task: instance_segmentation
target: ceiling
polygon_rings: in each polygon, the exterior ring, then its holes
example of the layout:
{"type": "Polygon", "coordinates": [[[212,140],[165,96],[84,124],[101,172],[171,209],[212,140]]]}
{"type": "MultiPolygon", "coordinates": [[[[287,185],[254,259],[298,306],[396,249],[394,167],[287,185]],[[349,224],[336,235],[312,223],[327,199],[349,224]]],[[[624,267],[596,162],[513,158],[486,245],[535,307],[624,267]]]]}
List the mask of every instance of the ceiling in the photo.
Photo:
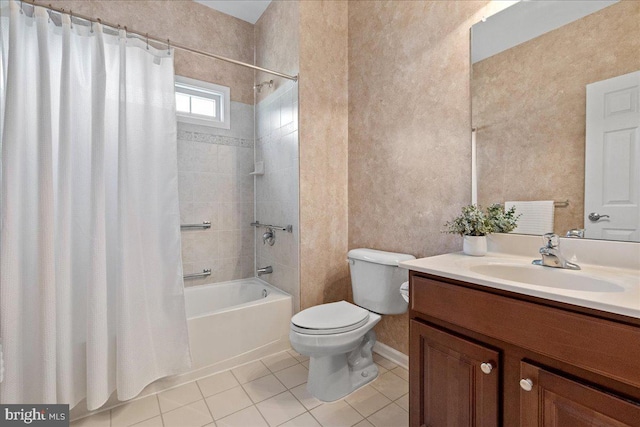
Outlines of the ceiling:
{"type": "Polygon", "coordinates": [[[472,63],[477,62],[546,33],[597,11],[618,2],[620,0],[566,0],[562,1],[533,0],[529,1],[520,1],[476,24],[472,28],[472,63]]]}
{"type": "Polygon", "coordinates": [[[226,14],[230,15],[248,22],[254,25],[269,5],[272,0],[193,0],[199,3],[226,14]]]}

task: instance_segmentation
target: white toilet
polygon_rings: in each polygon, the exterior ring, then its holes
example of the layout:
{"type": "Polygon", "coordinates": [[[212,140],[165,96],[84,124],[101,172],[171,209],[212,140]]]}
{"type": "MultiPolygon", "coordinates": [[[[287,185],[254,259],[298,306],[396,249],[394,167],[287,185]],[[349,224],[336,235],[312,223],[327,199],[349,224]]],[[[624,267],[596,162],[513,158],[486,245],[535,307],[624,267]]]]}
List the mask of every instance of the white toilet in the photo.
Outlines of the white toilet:
{"type": "Polygon", "coordinates": [[[299,353],[310,357],[310,362],[307,389],[313,396],[323,401],[334,401],[341,398],[376,378],[378,373],[377,366],[373,363],[372,348],[376,340],[373,328],[381,319],[381,314],[399,314],[407,311],[407,303],[399,292],[401,284],[408,279],[408,271],[398,267],[399,262],[415,259],[412,255],[387,252],[369,249],[355,249],[348,252],[353,294],[356,305],[343,301],[315,306],[304,310],[293,316],[291,320],[290,341],[293,348],[299,353]]]}

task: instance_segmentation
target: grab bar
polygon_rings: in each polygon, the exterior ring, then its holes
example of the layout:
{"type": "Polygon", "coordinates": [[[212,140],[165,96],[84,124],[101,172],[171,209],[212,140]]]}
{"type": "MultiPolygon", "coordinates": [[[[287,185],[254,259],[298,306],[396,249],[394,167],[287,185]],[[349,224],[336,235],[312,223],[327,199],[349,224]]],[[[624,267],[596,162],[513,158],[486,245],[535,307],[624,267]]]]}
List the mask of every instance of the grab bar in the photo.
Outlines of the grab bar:
{"type": "Polygon", "coordinates": [[[211,269],[205,269],[200,273],[187,274],[183,276],[183,279],[190,279],[194,278],[205,277],[211,275],[211,269]]]}
{"type": "Polygon", "coordinates": [[[277,230],[288,231],[286,232],[292,233],[293,229],[292,230],[292,225],[287,225],[286,227],[273,225],[263,224],[258,221],[256,221],[251,223],[251,226],[258,227],[256,228],[262,227],[269,228],[277,230]]]}
{"type": "Polygon", "coordinates": [[[183,229],[200,228],[207,229],[211,227],[211,222],[209,221],[203,221],[202,224],[183,224],[180,226],[182,230],[183,229]]]}

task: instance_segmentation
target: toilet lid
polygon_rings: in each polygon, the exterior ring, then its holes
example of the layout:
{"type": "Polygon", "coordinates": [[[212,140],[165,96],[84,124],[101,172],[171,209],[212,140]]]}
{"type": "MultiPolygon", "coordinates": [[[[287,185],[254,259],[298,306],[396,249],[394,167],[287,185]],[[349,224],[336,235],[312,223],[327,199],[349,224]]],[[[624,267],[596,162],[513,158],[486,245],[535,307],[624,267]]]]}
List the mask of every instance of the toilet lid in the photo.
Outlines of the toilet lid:
{"type": "Polygon", "coordinates": [[[369,318],[369,312],[365,309],[344,301],[337,302],[319,305],[303,310],[292,317],[291,321],[292,327],[295,331],[308,334],[329,334],[347,332],[356,329],[365,324],[369,318]]]}

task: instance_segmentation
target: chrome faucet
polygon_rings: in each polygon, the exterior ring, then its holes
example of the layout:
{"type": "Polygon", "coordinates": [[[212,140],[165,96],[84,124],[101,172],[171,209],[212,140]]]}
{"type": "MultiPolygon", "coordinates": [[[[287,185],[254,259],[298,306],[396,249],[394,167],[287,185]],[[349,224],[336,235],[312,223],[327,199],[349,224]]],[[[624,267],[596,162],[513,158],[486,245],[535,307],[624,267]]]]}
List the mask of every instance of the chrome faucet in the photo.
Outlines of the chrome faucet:
{"type": "Polygon", "coordinates": [[[532,264],[542,266],[567,269],[576,270],[581,270],[580,266],[567,260],[560,252],[558,235],[549,232],[542,237],[547,240],[545,244],[539,251],[543,258],[532,261],[532,264]]]}
{"type": "Polygon", "coordinates": [[[261,268],[257,269],[257,275],[260,276],[266,274],[270,274],[274,271],[273,270],[272,266],[268,266],[261,268]]]}

